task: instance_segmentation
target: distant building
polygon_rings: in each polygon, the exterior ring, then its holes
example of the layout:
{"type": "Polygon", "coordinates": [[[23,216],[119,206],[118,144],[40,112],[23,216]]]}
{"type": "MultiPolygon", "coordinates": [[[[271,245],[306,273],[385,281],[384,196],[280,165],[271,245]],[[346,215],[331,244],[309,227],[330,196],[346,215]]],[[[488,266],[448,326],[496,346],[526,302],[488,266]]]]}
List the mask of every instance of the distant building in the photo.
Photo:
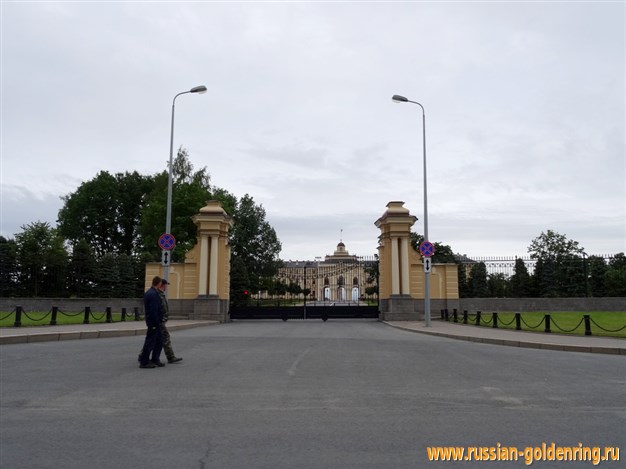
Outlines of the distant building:
{"type": "Polygon", "coordinates": [[[295,284],[300,286],[303,290],[308,289],[310,293],[306,300],[325,302],[357,302],[366,298],[376,298],[371,292],[376,286],[377,279],[367,271],[377,263],[374,257],[366,258],[352,255],[347,251],[344,243],[340,242],[332,255],[326,255],[323,260],[319,257],[312,261],[285,261],[283,267],[279,269],[276,280],[287,285],[295,284]]]}

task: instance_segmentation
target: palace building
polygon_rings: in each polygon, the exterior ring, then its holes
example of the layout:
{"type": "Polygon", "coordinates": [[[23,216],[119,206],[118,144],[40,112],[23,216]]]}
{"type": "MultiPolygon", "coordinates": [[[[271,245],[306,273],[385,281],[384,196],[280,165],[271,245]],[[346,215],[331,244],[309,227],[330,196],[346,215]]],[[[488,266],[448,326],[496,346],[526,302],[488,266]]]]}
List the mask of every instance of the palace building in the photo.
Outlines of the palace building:
{"type": "Polygon", "coordinates": [[[277,274],[276,280],[287,285],[295,284],[310,292],[308,299],[319,302],[350,303],[357,303],[366,299],[376,299],[377,274],[376,261],[374,256],[367,258],[349,254],[343,241],[339,243],[333,254],[317,258],[313,261],[285,261],[277,274]]]}

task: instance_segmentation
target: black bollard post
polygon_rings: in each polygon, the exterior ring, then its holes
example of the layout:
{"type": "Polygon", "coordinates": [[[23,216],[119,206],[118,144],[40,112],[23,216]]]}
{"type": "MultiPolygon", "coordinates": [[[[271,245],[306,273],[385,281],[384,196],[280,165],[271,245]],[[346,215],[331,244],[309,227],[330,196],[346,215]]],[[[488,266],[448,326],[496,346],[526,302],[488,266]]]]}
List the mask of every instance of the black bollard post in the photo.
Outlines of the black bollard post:
{"type": "Polygon", "coordinates": [[[20,327],[21,325],[21,316],[23,311],[22,306],[16,306],[16,315],[14,325],[14,327],[20,327]]]}
{"type": "Polygon", "coordinates": [[[475,325],[478,326],[480,326],[481,316],[481,311],[477,311],[476,316],[476,321],[475,325]]]}
{"type": "Polygon", "coordinates": [[[89,316],[91,312],[91,311],[89,306],[86,306],[84,312],[84,319],[83,324],[89,324],[89,316]]]}
{"type": "Polygon", "coordinates": [[[454,323],[457,323],[458,321],[458,312],[456,308],[455,309],[454,307],[453,312],[454,323]]]}
{"type": "Polygon", "coordinates": [[[592,335],[591,326],[590,315],[583,315],[585,326],[585,331],[584,335],[586,336],[590,336],[592,335]]]}
{"type": "Polygon", "coordinates": [[[121,321],[124,322],[126,321],[126,316],[127,312],[125,307],[124,306],[121,310],[121,321]]]}
{"type": "Polygon", "coordinates": [[[140,320],[140,316],[139,309],[138,307],[134,307],[134,315],[135,321],[139,321],[140,320]]]}
{"type": "Polygon", "coordinates": [[[52,312],[50,324],[51,326],[57,325],[57,320],[58,308],[57,306],[53,306],[52,308],[52,312]]]}
{"type": "Polygon", "coordinates": [[[521,314],[519,313],[515,313],[516,330],[521,330],[521,314]]]}
{"type": "Polygon", "coordinates": [[[499,313],[495,312],[493,314],[493,328],[498,328],[498,314],[499,313]]]}
{"type": "Polygon", "coordinates": [[[468,324],[468,311],[466,310],[464,310],[463,315],[463,324],[468,324]]]}
{"type": "Polygon", "coordinates": [[[106,322],[108,323],[112,323],[112,312],[111,307],[106,307],[106,322]]]}
{"type": "Polygon", "coordinates": [[[544,332],[547,333],[551,333],[551,318],[549,314],[546,314],[545,317],[545,327],[544,332]]]}
{"type": "Polygon", "coordinates": [[[444,310],[445,321],[448,321],[449,323],[449,311],[447,308],[445,309],[444,310]]]}

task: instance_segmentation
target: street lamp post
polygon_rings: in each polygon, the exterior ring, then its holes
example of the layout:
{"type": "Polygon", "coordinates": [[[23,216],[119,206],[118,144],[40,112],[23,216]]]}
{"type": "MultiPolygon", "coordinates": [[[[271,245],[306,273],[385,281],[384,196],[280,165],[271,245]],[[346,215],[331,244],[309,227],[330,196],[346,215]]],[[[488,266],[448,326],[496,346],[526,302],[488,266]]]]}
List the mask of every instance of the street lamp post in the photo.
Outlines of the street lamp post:
{"type": "MultiPolygon", "coordinates": [[[[173,99],[172,105],[171,126],[170,144],[169,163],[168,188],[167,197],[166,220],[166,228],[165,233],[170,235],[171,227],[172,196],[172,180],[173,158],[174,123],[175,109],[175,102],[177,97],[183,94],[192,93],[196,93],[201,94],[206,92],[207,90],[206,86],[201,85],[184,92],[178,93],[173,99]]],[[[168,279],[169,275],[169,266],[171,262],[171,255],[168,261],[164,268],[164,273],[163,278],[168,279]]]]}
{"type": "MultiPolygon", "coordinates": [[[[423,137],[423,186],[424,220],[424,240],[425,242],[429,241],[428,228],[428,214],[427,191],[427,180],[426,147],[425,118],[425,114],[424,107],[419,103],[398,95],[393,95],[392,100],[396,102],[407,102],[419,105],[422,111],[423,137]]],[[[430,303],[430,269],[425,274],[424,286],[425,290],[425,326],[430,328],[431,324],[430,303]]]]}

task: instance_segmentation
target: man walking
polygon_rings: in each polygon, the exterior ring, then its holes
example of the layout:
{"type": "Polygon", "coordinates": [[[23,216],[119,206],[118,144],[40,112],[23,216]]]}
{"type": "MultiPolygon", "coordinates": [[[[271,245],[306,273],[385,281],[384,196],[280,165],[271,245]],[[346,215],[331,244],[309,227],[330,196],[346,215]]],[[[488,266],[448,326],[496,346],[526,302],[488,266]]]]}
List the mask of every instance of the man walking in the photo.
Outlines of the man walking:
{"type": "Polygon", "coordinates": [[[161,329],[161,325],[163,314],[163,309],[161,300],[158,289],[162,280],[159,276],[154,276],[151,286],[144,295],[144,313],[147,326],[147,330],[143,348],[139,358],[140,368],[154,368],[158,366],[166,366],[160,360],[160,356],[163,346],[161,329]]]}
{"type": "Polygon", "coordinates": [[[176,363],[182,361],[182,357],[176,357],[171,344],[171,340],[169,332],[166,326],[168,319],[169,307],[167,298],[165,293],[169,284],[168,279],[162,279],[159,288],[159,294],[160,296],[163,314],[161,323],[161,332],[163,344],[163,348],[168,361],[168,363],[176,363]]]}

